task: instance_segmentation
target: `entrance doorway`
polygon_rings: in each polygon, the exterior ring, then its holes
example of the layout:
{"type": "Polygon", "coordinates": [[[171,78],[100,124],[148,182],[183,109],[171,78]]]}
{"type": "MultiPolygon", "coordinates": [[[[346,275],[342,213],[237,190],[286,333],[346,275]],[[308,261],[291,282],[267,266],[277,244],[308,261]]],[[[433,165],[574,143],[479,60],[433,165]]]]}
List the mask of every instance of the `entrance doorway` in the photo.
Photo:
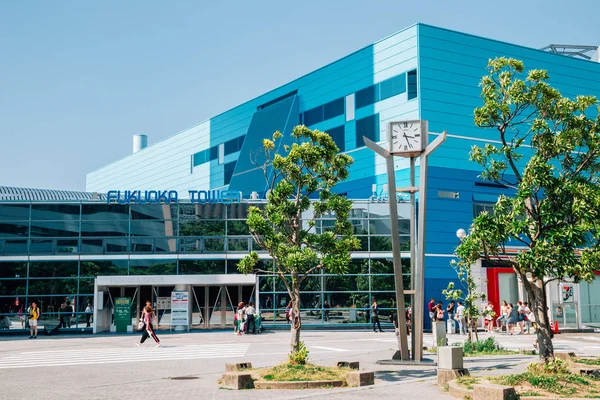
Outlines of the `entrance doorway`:
{"type": "Polygon", "coordinates": [[[255,286],[243,285],[204,285],[204,286],[192,286],[192,329],[218,329],[233,328],[234,318],[239,302],[245,302],[254,301],[255,286]]]}

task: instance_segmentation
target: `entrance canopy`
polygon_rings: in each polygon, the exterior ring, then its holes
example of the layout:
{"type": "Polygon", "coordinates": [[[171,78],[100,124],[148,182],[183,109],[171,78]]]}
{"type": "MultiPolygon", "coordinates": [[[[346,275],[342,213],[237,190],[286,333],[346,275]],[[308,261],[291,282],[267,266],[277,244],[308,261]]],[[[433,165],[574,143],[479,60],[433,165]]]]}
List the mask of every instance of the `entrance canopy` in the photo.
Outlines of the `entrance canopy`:
{"type": "Polygon", "coordinates": [[[254,285],[256,282],[256,275],[230,274],[214,274],[209,275],[135,275],[113,276],[98,276],[96,279],[96,286],[128,286],[151,285],[254,285]]]}

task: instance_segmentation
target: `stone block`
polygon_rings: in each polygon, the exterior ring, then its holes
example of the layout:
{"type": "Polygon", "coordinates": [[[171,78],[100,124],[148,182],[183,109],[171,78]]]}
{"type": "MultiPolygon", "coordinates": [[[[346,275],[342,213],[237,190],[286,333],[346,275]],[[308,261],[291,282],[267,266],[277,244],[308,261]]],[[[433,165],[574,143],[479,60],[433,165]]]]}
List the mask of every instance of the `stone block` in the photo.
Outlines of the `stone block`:
{"type": "Polygon", "coordinates": [[[373,385],[374,383],[374,372],[370,371],[352,371],[347,374],[346,379],[347,385],[350,387],[355,387],[373,385]]]}
{"type": "Polygon", "coordinates": [[[555,359],[556,358],[565,361],[569,361],[574,358],[576,358],[576,354],[573,352],[554,352],[555,359]]]}
{"type": "Polygon", "coordinates": [[[233,372],[242,370],[247,369],[251,369],[253,365],[249,362],[241,362],[243,363],[226,364],[226,372],[233,372]]]}
{"type": "Polygon", "coordinates": [[[493,384],[478,384],[474,386],[474,398],[478,400],[514,400],[518,399],[516,392],[514,387],[509,386],[505,386],[493,384]]]}
{"type": "Polygon", "coordinates": [[[359,362],[357,361],[338,361],[335,365],[339,368],[348,368],[358,370],[359,368],[359,362]]]}
{"type": "Polygon", "coordinates": [[[439,386],[443,386],[450,381],[455,379],[461,376],[469,375],[468,369],[461,368],[463,369],[437,369],[437,382],[439,386]]]}
{"type": "Polygon", "coordinates": [[[433,335],[433,347],[447,346],[446,322],[440,321],[432,323],[433,335]]]}
{"type": "Polygon", "coordinates": [[[228,389],[237,390],[249,389],[254,388],[254,381],[250,373],[231,372],[227,372],[222,375],[220,382],[220,387],[228,389]]]}
{"type": "Polygon", "coordinates": [[[444,346],[438,348],[438,368],[447,370],[462,369],[463,367],[463,351],[462,347],[452,346],[444,346]]]}

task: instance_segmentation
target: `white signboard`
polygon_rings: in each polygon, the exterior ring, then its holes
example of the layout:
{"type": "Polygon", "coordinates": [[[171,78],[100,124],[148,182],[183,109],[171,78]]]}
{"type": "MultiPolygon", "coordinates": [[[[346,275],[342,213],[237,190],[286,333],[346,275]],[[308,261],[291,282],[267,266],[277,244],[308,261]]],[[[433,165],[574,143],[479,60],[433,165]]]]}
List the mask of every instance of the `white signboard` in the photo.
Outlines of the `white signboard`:
{"type": "Polygon", "coordinates": [[[171,297],[171,326],[184,326],[189,327],[188,310],[188,291],[173,291],[171,297]]]}
{"type": "Polygon", "coordinates": [[[171,308],[171,297],[158,297],[157,300],[157,307],[162,310],[167,310],[171,308]]]}

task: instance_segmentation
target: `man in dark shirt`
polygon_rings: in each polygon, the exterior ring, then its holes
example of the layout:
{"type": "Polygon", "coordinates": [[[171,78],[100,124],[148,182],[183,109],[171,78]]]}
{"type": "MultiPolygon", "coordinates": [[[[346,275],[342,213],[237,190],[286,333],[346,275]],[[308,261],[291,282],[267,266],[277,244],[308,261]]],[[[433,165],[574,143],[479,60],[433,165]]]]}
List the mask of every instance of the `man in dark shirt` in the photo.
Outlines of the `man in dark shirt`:
{"type": "Polygon", "coordinates": [[[429,301],[428,306],[429,316],[432,322],[434,322],[436,317],[435,314],[434,310],[435,304],[435,299],[433,298],[431,298],[430,303],[429,301]]]}
{"type": "Polygon", "coordinates": [[[380,332],[384,332],[382,331],[380,323],[378,313],[379,313],[379,309],[376,301],[374,300],[371,306],[371,315],[373,327],[373,331],[376,332],[376,324],[380,332]]]}

